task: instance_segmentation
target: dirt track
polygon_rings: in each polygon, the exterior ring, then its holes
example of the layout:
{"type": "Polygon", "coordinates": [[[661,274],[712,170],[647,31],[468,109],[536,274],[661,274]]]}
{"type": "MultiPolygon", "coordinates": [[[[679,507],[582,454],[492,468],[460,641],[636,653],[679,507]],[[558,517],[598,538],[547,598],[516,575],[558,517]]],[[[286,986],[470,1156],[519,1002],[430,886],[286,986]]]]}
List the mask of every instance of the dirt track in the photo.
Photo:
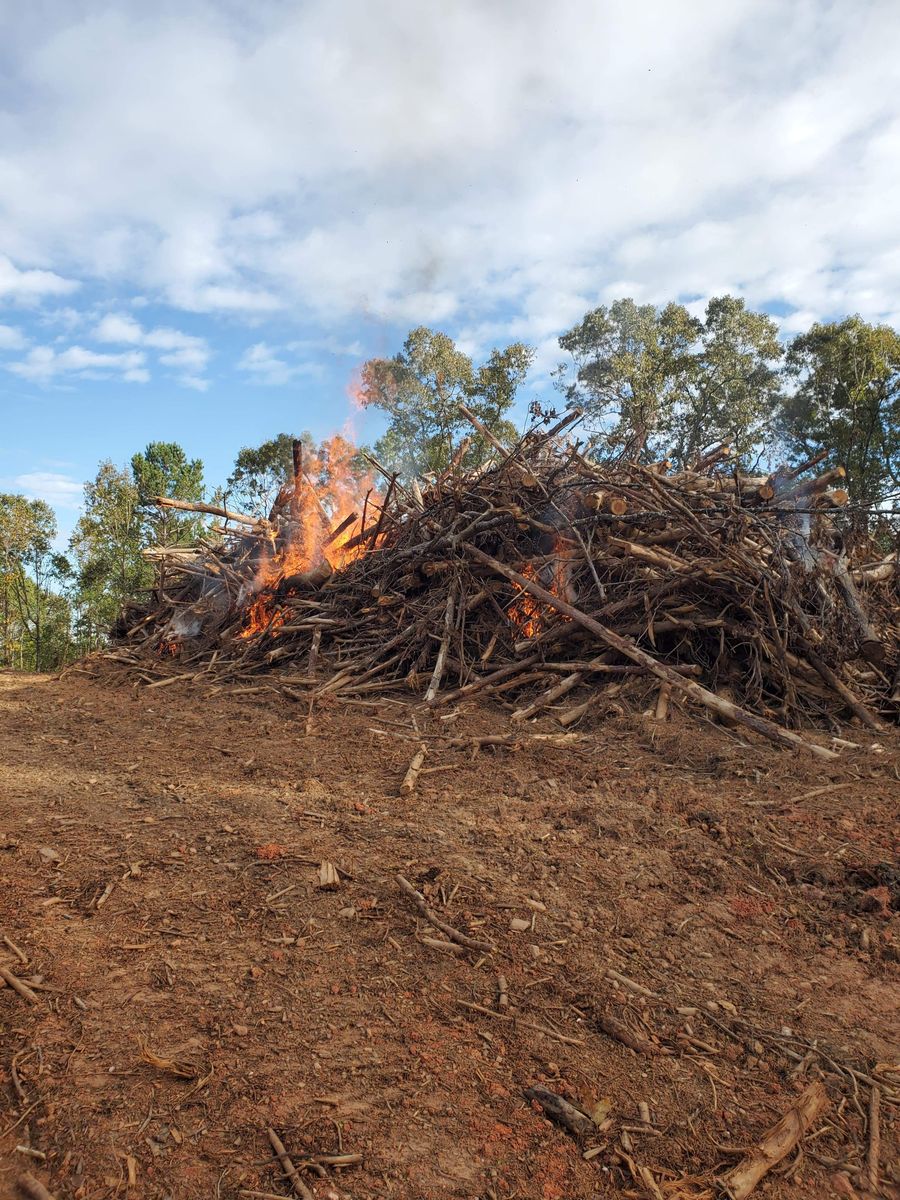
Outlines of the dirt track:
{"type": "MultiPolygon", "coordinates": [[[[825,1079],[833,1105],[804,1152],[759,1186],[760,1198],[850,1195],[836,1175],[864,1164],[869,1085],[842,1069],[877,1075],[883,1088],[881,1170],[886,1197],[900,1181],[891,1094],[900,1091],[898,744],[822,766],[675,715],[665,726],[636,716],[596,724],[583,747],[560,749],[537,743],[480,752],[433,747],[416,793],[401,799],[397,789],[416,746],[410,709],[388,702],[318,715],[308,737],[300,708],[190,692],[0,674],[0,930],[29,957],[27,966],[0,944],[0,964],[43,984],[36,1006],[0,989],[0,1193],[30,1169],[58,1199],[238,1197],[242,1189],[288,1195],[265,1134],[274,1125],[296,1162],[315,1154],[361,1154],[361,1163],[304,1177],[316,1196],[554,1200],[653,1194],[634,1173],[647,1166],[667,1200],[677,1180],[727,1169],[815,1077],[825,1079]],[[495,955],[451,955],[421,943],[425,927],[394,881],[402,871],[449,924],[497,944],[495,955]],[[606,1100],[609,1126],[581,1146],[528,1105],[522,1090],[539,1082],[590,1111],[606,1100]],[[511,1008],[527,1025],[497,1014],[497,974],[507,977],[511,1008]],[[346,872],[337,891],[318,887],[322,859],[346,872]],[[644,1049],[631,1049],[599,1027],[620,1020],[644,1049]],[[639,1104],[648,1104],[654,1128],[642,1131],[639,1104]]],[[[471,710],[452,725],[453,734],[508,730],[502,712],[471,710]]],[[[419,722],[428,737],[449,727],[419,722]]]]}

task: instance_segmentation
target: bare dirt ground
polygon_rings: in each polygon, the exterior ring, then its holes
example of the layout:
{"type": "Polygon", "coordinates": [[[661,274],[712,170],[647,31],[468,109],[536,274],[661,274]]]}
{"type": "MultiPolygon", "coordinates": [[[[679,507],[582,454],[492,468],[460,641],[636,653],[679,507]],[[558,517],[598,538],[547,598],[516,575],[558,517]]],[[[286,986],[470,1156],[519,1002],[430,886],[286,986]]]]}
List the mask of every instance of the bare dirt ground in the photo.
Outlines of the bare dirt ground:
{"type": "Polygon", "coordinates": [[[307,734],[305,710],[283,702],[91,681],[72,673],[63,680],[0,674],[0,931],[28,960],[0,942],[0,966],[35,983],[37,1004],[0,987],[0,1195],[28,1170],[59,1199],[232,1197],[291,1192],[266,1137],[273,1126],[297,1164],[320,1154],[361,1156],[345,1166],[302,1171],[315,1197],[579,1200],[583,1197],[702,1195],[817,1077],[825,1082],[832,1105],[805,1142],[753,1195],[781,1200],[862,1194],[872,1081],[882,1092],[879,1195],[900,1195],[894,1103],[900,1084],[898,743],[883,739],[883,753],[851,751],[825,767],[676,714],[665,725],[637,716],[596,721],[585,744],[561,748],[535,741],[473,753],[434,737],[510,729],[502,711],[472,708],[451,724],[416,716],[430,748],[416,792],[400,798],[398,788],[417,744],[412,709],[389,701],[317,714],[307,734]],[[497,945],[493,954],[449,954],[422,941],[435,935],[395,883],[402,872],[451,926],[497,945]],[[598,1116],[602,1131],[579,1144],[522,1096],[539,1083],[598,1116]],[[337,890],[319,887],[323,859],[342,871],[337,890]],[[506,978],[510,1006],[499,1008],[498,975],[506,978]]]}

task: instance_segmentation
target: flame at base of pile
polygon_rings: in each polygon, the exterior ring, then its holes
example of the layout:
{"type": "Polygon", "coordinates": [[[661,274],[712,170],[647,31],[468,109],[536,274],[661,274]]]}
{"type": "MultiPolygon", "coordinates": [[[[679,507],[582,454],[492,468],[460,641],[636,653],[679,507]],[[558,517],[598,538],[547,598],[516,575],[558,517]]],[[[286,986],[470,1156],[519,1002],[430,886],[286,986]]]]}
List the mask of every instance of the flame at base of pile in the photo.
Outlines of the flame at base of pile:
{"type": "MultiPolygon", "coordinates": [[[[552,549],[548,558],[540,567],[528,560],[520,564],[518,570],[525,578],[542,585],[553,594],[570,603],[574,603],[578,596],[572,582],[574,564],[572,543],[562,537],[554,537],[552,549]]],[[[566,621],[567,617],[560,618],[553,608],[542,603],[522,588],[514,584],[516,598],[506,611],[512,624],[525,639],[537,638],[554,618],[566,621]]]]}

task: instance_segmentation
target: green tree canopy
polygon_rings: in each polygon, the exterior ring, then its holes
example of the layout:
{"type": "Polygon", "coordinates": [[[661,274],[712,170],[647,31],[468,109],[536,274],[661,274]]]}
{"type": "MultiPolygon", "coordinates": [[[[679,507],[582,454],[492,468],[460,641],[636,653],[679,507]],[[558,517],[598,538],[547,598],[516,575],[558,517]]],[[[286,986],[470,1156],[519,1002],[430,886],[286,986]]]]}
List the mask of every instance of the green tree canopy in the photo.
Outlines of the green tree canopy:
{"type": "Polygon", "coordinates": [[[793,387],[783,404],[782,431],[792,451],[802,458],[826,449],[829,465],[843,465],[847,472],[847,486],[853,500],[864,505],[876,506],[883,494],[900,485],[900,334],[889,326],[868,324],[857,315],[838,322],[818,323],[792,341],[788,349],[786,374],[793,387]]]}
{"type": "Polygon", "coordinates": [[[122,604],[143,587],[148,586],[152,577],[152,568],[142,557],[142,522],[139,492],[131,471],[106,461],[100,464],[95,478],[84,485],[84,511],[77,523],[70,542],[78,570],[76,601],[80,623],[90,643],[101,637],[112,625],[122,604]]]}
{"type": "Polygon", "coordinates": [[[474,435],[465,463],[473,467],[482,461],[490,448],[459,412],[459,404],[463,403],[502,441],[512,441],[516,430],[506,417],[533,360],[533,349],[517,342],[502,350],[495,349],[484,364],[476,368],[470,357],[458,349],[449,336],[420,326],[409,333],[400,352],[391,359],[371,359],[362,367],[361,396],[364,405],[379,408],[390,416],[388,430],[375,446],[375,453],[385,466],[406,476],[443,470],[449,463],[455,446],[467,435],[474,435]]]}
{"type": "Polygon", "coordinates": [[[572,355],[572,367],[561,366],[557,380],[568,401],[585,407],[589,427],[602,434],[610,453],[646,460],[670,455],[679,468],[688,466],[705,446],[725,440],[744,456],[758,443],[766,422],[774,416],[779,388],[778,364],[782,353],[775,322],[768,316],[748,310],[740,298],[723,296],[710,299],[702,321],[692,316],[685,306],[671,302],[661,309],[624,299],[596,309],[560,338],[560,347],[572,355]]]}
{"type": "Polygon", "coordinates": [[[638,305],[630,297],[590,311],[581,322],[559,338],[560,347],[572,356],[574,373],[562,365],[557,378],[568,401],[584,408],[589,429],[606,430],[610,450],[637,458],[657,455],[660,431],[670,425],[677,404],[686,402],[695,368],[694,347],[703,327],[683,306],[672,303],[659,311],[652,305],[638,305]]]}
{"type": "Polygon", "coordinates": [[[677,467],[687,467],[713,442],[728,442],[737,458],[745,460],[771,441],[780,401],[781,385],[780,365],[783,354],[776,322],[766,314],[748,310],[743,299],[726,295],[709,300],[695,350],[687,396],[676,404],[661,432],[677,467]]]}
{"type": "MultiPolygon", "coordinates": [[[[49,504],[39,499],[30,499],[18,494],[0,494],[0,578],[3,631],[3,661],[11,666],[17,651],[20,665],[27,665],[36,670],[58,665],[59,659],[53,657],[53,643],[59,641],[60,629],[48,621],[48,611],[60,612],[47,585],[68,572],[68,564],[63,556],[54,553],[53,542],[57,532],[55,515],[49,504]]],[[[68,620],[62,629],[63,640],[67,642],[68,620]]]]}
{"type": "MultiPolygon", "coordinates": [[[[225,494],[234,507],[255,516],[267,517],[280,490],[293,476],[293,448],[294,434],[280,433],[256,447],[243,447],[237,455],[234,468],[226,483],[225,494]]],[[[309,431],[299,435],[306,456],[315,453],[315,445],[309,431]]]]}
{"type": "Polygon", "coordinates": [[[142,453],[135,454],[130,463],[138,495],[144,543],[164,545],[193,540],[202,525],[199,519],[181,514],[175,510],[156,507],[152,502],[156,496],[185,500],[203,499],[203,463],[200,459],[189,460],[180,444],[169,442],[151,442],[142,453]]]}

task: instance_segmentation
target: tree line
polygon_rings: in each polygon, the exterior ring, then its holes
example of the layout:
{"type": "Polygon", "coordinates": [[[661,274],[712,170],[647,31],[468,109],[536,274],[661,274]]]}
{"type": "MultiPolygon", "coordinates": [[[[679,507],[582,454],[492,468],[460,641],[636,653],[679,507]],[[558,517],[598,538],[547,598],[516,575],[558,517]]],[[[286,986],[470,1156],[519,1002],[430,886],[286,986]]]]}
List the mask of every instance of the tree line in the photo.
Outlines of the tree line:
{"type": "MultiPolygon", "coordinates": [[[[736,465],[751,472],[825,453],[824,466],[843,465],[851,500],[844,518],[851,529],[891,542],[899,536],[891,497],[900,491],[900,335],[890,326],[869,324],[857,316],[818,324],[785,343],[772,316],[749,309],[743,300],[727,295],[711,298],[702,316],[675,302],[659,307],[624,299],[594,309],[558,339],[564,357],[553,374],[560,407],[582,407],[584,450],[597,461],[627,458],[647,463],[667,459],[675,470],[687,469],[714,443],[728,443],[736,465]]],[[[153,572],[142,551],[152,545],[186,543],[215,532],[199,518],[152,505],[155,495],[190,500],[206,498],[203,462],[189,457],[177,443],[156,442],[121,467],[105,460],[85,486],[83,509],[64,555],[54,548],[57,531],[53,509],[43,500],[0,493],[0,666],[48,671],[104,643],[123,602],[151,585],[153,572]]],[[[428,476],[445,469],[466,438],[465,466],[478,467],[492,450],[460,412],[463,403],[496,438],[507,444],[519,434],[510,416],[534,362],[534,349],[517,341],[477,364],[445,334],[421,326],[411,331],[397,355],[369,360],[362,368],[359,393],[362,403],[386,414],[388,428],[376,444],[352,461],[361,474],[374,458],[388,474],[428,476]]],[[[282,433],[260,445],[241,449],[228,479],[208,495],[212,501],[264,517],[293,470],[292,434],[282,433]]],[[[317,447],[308,432],[302,434],[306,458],[326,479],[334,446],[317,447]]],[[[531,422],[553,420],[556,408],[533,400],[528,409],[531,422]]]]}

